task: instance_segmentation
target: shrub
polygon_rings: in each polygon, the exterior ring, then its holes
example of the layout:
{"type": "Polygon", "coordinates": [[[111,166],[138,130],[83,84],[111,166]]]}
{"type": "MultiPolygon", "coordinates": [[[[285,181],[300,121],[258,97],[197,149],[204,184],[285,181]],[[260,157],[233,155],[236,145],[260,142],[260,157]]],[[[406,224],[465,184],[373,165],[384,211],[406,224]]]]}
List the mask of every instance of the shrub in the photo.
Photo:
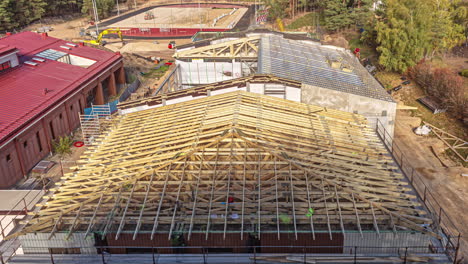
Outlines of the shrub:
{"type": "Polygon", "coordinates": [[[467,110],[468,106],[468,93],[465,88],[464,79],[449,68],[433,68],[429,63],[422,61],[415,66],[409,69],[408,74],[413,80],[422,86],[427,95],[438,97],[446,108],[447,107],[449,113],[458,119],[462,119],[468,116],[467,110]]]}
{"type": "Polygon", "coordinates": [[[461,76],[466,77],[468,78],[468,69],[465,69],[461,71],[460,74],[461,76]]]}
{"type": "Polygon", "coordinates": [[[65,137],[60,137],[58,141],[54,141],[52,142],[53,144],[54,152],[58,154],[58,155],[62,157],[66,155],[71,153],[71,146],[73,142],[72,141],[71,137],[67,136],[63,136],[65,137]]]}

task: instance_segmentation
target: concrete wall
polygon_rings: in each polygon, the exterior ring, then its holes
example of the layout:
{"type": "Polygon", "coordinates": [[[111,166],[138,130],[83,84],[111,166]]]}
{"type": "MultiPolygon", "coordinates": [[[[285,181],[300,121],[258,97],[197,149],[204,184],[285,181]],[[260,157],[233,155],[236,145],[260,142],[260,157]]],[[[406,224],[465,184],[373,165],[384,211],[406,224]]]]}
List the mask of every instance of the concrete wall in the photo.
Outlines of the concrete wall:
{"type": "Polygon", "coordinates": [[[45,254],[49,253],[49,248],[67,249],[75,247],[80,247],[81,254],[97,254],[97,251],[94,246],[95,239],[92,233],[86,239],[83,233],[73,233],[68,240],[66,239],[67,233],[57,233],[49,240],[50,233],[30,233],[19,237],[22,247],[24,254],[45,254]]]}
{"type": "Polygon", "coordinates": [[[348,112],[355,113],[365,116],[369,120],[369,124],[371,127],[375,127],[376,120],[379,119],[385,125],[388,132],[393,136],[394,127],[396,112],[396,102],[390,102],[372,98],[357,95],[339,91],[317,87],[311,85],[303,84],[301,94],[301,102],[314,105],[331,108],[348,112]]]}

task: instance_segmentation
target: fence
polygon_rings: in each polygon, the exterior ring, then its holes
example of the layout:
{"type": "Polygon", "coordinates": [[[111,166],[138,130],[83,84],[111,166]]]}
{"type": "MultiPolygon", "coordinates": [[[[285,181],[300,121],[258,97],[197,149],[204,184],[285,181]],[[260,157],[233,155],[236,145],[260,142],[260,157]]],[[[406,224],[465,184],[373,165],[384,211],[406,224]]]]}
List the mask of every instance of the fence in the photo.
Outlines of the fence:
{"type": "Polygon", "coordinates": [[[201,263],[205,264],[212,263],[279,263],[290,262],[299,263],[406,263],[422,262],[447,263],[448,259],[444,254],[444,248],[431,248],[431,252],[426,254],[428,247],[368,247],[350,246],[346,247],[338,246],[292,246],[288,247],[278,246],[259,246],[254,245],[245,247],[127,247],[92,247],[98,254],[79,254],[90,249],[85,247],[71,247],[63,249],[46,250],[44,254],[36,254],[18,255],[13,258],[13,263],[46,263],[57,264],[80,263],[100,263],[104,264],[123,263],[201,263]],[[123,252],[119,254],[108,253],[113,250],[123,252]],[[332,252],[330,253],[316,253],[318,252],[332,252]],[[342,253],[332,253],[338,251],[342,253]]]}
{"type": "Polygon", "coordinates": [[[439,203],[429,187],[425,183],[424,177],[411,166],[410,160],[402,151],[398,144],[390,135],[378,118],[377,120],[376,125],[376,131],[378,135],[395,160],[403,174],[416,192],[417,195],[429,212],[433,222],[433,229],[443,235],[441,242],[447,250],[447,254],[455,261],[457,260],[460,243],[461,234],[449,216],[439,203]]]}
{"type": "Polygon", "coordinates": [[[140,85],[140,81],[138,78],[132,83],[131,83],[121,95],[118,100],[120,102],[125,101],[131,94],[137,90],[140,85]]]}

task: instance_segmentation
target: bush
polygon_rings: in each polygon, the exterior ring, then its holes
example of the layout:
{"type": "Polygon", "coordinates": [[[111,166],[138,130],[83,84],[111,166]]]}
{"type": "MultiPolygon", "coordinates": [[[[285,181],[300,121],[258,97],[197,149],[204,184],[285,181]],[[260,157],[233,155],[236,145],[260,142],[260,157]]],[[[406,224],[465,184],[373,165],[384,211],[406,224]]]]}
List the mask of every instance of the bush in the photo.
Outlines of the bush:
{"type": "Polygon", "coordinates": [[[448,112],[456,118],[462,120],[468,116],[468,91],[466,91],[463,78],[450,69],[448,68],[433,68],[428,62],[422,61],[408,70],[408,76],[423,87],[426,94],[439,98],[442,103],[448,110],[448,112]]]}
{"type": "Polygon", "coordinates": [[[468,69],[465,69],[461,71],[460,74],[461,76],[466,77],[468,78],[468,69]]]}
{"type": "Polygon", "coordinates": [[[71,138],[72,137],[66,136],[62,137],[60,137],[58,141],[54,141],[52,142],[53,144],[54,152],[60,156],[62,157],[66,155],[71,153],[71,146],[73,142],[71,138]]]}

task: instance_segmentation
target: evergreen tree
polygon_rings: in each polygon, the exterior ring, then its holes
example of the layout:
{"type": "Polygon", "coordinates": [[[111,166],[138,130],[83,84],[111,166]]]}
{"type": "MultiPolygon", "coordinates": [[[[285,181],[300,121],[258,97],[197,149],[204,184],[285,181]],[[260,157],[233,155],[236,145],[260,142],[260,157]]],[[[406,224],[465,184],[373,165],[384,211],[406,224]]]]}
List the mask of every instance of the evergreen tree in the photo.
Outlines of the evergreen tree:
{"type": "Polygon", "coordinates": [[[4,0],[0,2],[0,30],[9,30],[26,25],[40,18],[44,14],[45,10],[46,3],[42,0],[4,0]]]}
{"type": "MultiPolygon", "coordinates": [[[[111,12],[114,7],[115,3],[115,0],[95,0],[98,12],[99,19],[102,19],[107,17],[110,16],[111,12]]],[[[87,14],[92,17],[94,17],[93,10],[93,5],[92,0],[83,0],[82,11],[82,13],[87,14]]]]}
{"type": "Polygon", "coordinates": [[[449,0],[385,0],[383,7],[383,13],[379,20],[375,25],[377,50],[380,53],[379,62],[389,70],[401,72],[414,65],[423,58],[431,55],[438,51],[445,51],[452,48],[463,40],[463,28],[454,23],[454,16],[453,1],[449,0]]]}
{"type": "Polygon", "coordinates": [[[435,20],[431,28],[432,38],[431,46],[433,53],[441,51],[447,51],[460,44],[465,38],[464,33],[464,29],[463,25],[454,23],[456,18],[466,16],[466,13],[461,6],[455,10],[455,6],[457,3],[457,1],[449,0],[431,0],[430,2],[434,15],[432,16],[435,20]]]}
{"type": "Polygon", "coordinates": [[[81,9],[82,4],[84,0],[46,0],[47,3],[46,10],[47,15],[58,15],[76,12],[81,9]]]}
{"type": "Polygon", "coordinates": [[[287,15],[290,11],[289,7],[289,0],[265,0],[265,4],[269,9],[269,16],[273,21],[279,18],[281,19],[287,16],[287,15]]]}
{"type": "Polygon", "coordinates": [[[2,0],[4,1],[0,1],[0,31],[4,31],[12,29],[19,26],[19,22],[14,19],[15,12],[14,14],[15,6],[15,0],[2,0]]]}
{"type": "Polygon", "coordinates": [[[372,4],[371,0],[325,0],[320,2],[323,9],[323,13],[325,22],[325,28],[331,31],[335,31],[339,30],[355,25],[364,25],[373,13],[369,10],[372,4]]]}

